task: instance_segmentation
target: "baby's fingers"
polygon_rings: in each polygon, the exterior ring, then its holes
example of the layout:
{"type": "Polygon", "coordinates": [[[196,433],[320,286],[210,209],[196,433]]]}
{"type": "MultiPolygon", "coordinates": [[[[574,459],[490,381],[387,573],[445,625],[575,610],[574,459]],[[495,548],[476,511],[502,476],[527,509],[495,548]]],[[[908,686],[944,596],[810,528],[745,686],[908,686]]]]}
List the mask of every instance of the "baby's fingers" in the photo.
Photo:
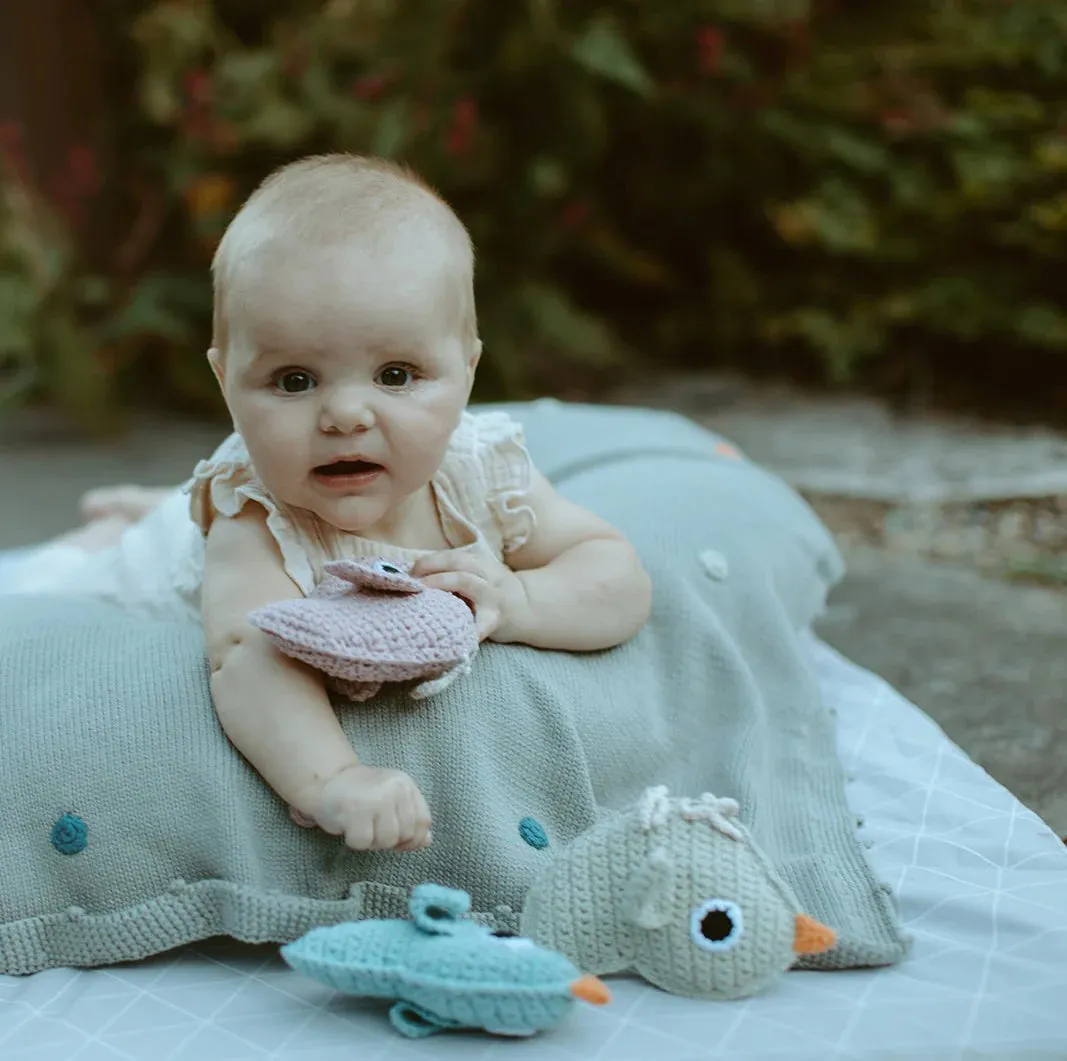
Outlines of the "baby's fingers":
{"type": "Polygon", "coordinates": [[[449,571],[429,575],[421,579],[424,585],[457,595],[465,600],[476,610],[489,589],[488,582],[478,575],[464,571],[449,571]]]}
{"type": "Polygon", "coordinates": [[[500,610],[494,606],[486,606],[475,609],[476,632],[479,642],[483,641],[499,628],[501,615],[500,610]]]}
{"type": "Polygon", "coordinates": [[[416,810],[415,791],[407,790],[399,797],[397,807],[398,829],[398,839],[395,847],[396,851],[404,852],[414,850],[416,810]]]}
{"type": "Polygon", "coordinates": [[[465,552],[460,550],[446,550],[428,554],[416,560],[409,573],[412,577],[421,578],[428,575],[464,569],[470,569],[469,558],[465,552]]]}
{"type": "Polygon", "coordinates": [[[410,570],[411,577],[422,579],[430,575],[452,572],[464,572],[478,577],[488,582],[492,580],[495,571],[503,565],[494,556],[482,550],[458,549],[429,554],[419,558],[410,570]]]}
{"type": "Polygon", "coordinates": [[[388,851],[396,849],[400,841],[401,831],[400,808],[394,805],[385,805],[380,808],[375,816],[373,849],[377,851],[388,851]]]}
{"type": "Polygon", "coordinates": [[[412,844],[412,850],[429,846],[432,841],[432,821],[429,808],[421,792],[416,789],[414,796],[414,834],[412,844]]]}
{"type": "Polygon", "coordinates": [[[400,828],[399,839],[395,849],[400,852],[409,852],[428,846],[430,839],[430,812],[425,800],[417,786],[413,785],[404,795],[402,803],[398,807],[400,828]]]}
{"type": "Polygon", "coordinates": [[[373,813],[361,810],[352,814],[346,823],[344,834],[344,839],[346,846],[353,850],[360,851],[374,850],[376,846],[375,841],[375,822],[373,813]]]}

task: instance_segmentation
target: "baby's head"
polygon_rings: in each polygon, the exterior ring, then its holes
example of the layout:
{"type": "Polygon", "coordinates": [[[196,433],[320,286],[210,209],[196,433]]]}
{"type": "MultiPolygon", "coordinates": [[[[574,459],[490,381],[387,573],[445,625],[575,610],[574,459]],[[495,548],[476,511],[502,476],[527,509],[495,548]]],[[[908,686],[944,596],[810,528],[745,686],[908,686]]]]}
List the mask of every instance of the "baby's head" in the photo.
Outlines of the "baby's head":
{"type": "Polygon", "coordinates": [[[355,533],[388,532],[406,505],[434,476],[468,399],[480,351],[473,294],[473,254],[466,230],[447,205],[413,175],[388,162],[346,155],[327,155],[302,160],[278,170],[253,193],[228,228],[216,252],[214,339],[209,355],[232,416],[264,485],[278,501],[311,511],[330,524],[355,533]]]}

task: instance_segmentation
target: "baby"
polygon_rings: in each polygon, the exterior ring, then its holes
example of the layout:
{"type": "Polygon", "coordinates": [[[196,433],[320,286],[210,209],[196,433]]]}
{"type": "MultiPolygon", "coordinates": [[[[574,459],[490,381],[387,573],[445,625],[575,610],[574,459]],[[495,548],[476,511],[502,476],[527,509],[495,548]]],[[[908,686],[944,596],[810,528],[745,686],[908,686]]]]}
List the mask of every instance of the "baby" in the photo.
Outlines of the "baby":
{"type": "Polygon", "coordinates": [[[145,567],[128,557],[159,552],[151,527],[186,525],[197,535],[188,560],[163,566],[180,596],[199,607],[211,668],[211,689],[219,721],[232,742],[294,811],[357,850],[414,850],[431,842],[431,813],[413,778],[400,771],[364,763],[343,732],[319,674],[278,652],[246,619],[260,605],[311,593],[330,559],[382,556],[408,563],[424,584],[461,595],[472,605],[480,638],[576,652],[620,645],[642,627],[650,611],[651,585],[632,547],[614,527],[560,496],[531,465],[518,424],[500,412],[473,414],[466,409],[480,354],[473,290],[473,253],[467,232],[449,207],[414,176],[385,161],[343,155],[303,159],[276,172],[250,197],[226,231],[216,254],[214,336],[209,356],[236,430],[195,472],[182,498],[129,488],[95,493],[85,500],[90,525],[62,545],[69,552],[95,547],[127,523],[120,542],[97,554],[94,570],[110,569],[110,579],[145,567]]]}

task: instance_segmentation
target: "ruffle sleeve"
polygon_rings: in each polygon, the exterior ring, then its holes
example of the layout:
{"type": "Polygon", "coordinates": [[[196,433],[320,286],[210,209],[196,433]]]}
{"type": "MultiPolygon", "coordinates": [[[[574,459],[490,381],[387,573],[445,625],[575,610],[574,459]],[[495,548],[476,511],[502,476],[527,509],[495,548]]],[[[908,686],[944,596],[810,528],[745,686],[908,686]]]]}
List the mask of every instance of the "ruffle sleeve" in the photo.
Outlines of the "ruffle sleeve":
{"type": "Polygon", "coordinates": [[[310,594],[315,586],[314,570],[297,530],[256,477],[248,452],[239,434],[233,433],[223,442],[211,457],[198,463],[184,489],[189,496],[190,516],[205,536],[217,515],[234,519],[250,501],[259,505],[266,511],[266,524],[280,551],[285,571],[305,595],[310,594]]]}
{"type": "Polygon", "coordinates": [[[494,411],[472,415],[472,454],[478,465],[485,487],[485,502],[501,536],[504,555],[522,547],[528,540],[536,525],[536,514],[528,502],[532,479],[532,464],[527,450],[521,425],[504,412],[494,411]]]}

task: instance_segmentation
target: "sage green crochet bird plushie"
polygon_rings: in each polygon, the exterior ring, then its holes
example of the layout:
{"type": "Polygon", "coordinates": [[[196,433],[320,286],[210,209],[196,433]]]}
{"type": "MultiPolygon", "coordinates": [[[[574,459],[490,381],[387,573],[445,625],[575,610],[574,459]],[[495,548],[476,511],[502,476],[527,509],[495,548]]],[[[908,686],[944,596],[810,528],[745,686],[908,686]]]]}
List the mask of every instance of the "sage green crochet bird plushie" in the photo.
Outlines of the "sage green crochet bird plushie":
{"type": "Polygon", "coordinates": [[[706,794],[697,799],[670,798],[665,787],[650,788],[635,806],[608,816],[564,847],[534,882],[525,900],[521,921],[522,934],[567,956],[575,965],[596,976],[631,971],[665,991],[691,997],[725,1000],[749,996],[767,987],[802,954],[824,953],[835,944],[835,932],[802,913],[794,895],[737,819],[738,803],[706,794]]]}

